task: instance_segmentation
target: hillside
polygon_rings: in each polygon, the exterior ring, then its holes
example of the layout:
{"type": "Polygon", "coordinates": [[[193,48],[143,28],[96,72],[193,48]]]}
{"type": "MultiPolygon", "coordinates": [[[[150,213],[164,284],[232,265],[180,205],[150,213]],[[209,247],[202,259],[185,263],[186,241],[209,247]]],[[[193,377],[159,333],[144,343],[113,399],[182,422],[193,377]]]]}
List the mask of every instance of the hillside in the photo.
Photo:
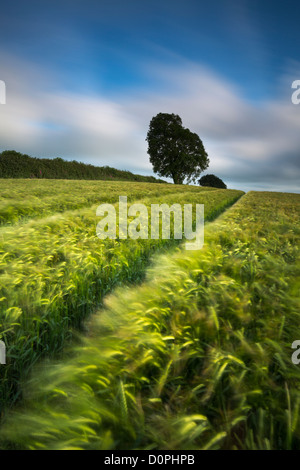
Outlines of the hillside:
{"type": "Polygon", "coordinates": [[[37,158],[22,154],[13,150],[7,150],[0,153],[0,178],[36,178],[43,179],[98,180],[118,180],[129,181],[146,182],[167,183],[164,181],[151,176],[136,175],[128,171],[119,170],[108,166],[99,167],[75,161],[67,161],[60,158],[49,159],[47,158],[37,158]]]}
{"type": "MultiPolygon", "coordinates": [[[[299,387],[300,369],[292,360],[292,342],[300,338],[299,319],[299,195],[286,193],[252,192],[245,195],[237,191],[187,187],[184,195],[175,184],[162,187],[154,202],[204,203],[206,217],[205,244],[202,250],[190,252],[171,240],[96,240],[94,224],[95,206],[32,221],[20,226],[2,227],[3,242],[0,247],[2,274],[1,279],[2,337],[7,345],[7,364],[1,371],[2,410],[18,397],[19,407],[10,413],[5,413],[0,432],[0,448],[35,449],[135,450],[266,449],[300,449],[299,387]],[[77,327],[88,315],[89,319],[76,345],[69,348],[63,358],[53,360],[54,352],[69,341],[72,327],[77,327]],[[156,256],[149,269],[147,260],[155,252],[156,256]],[[24,375],[25,369],[32,370],[30,381],[24,375]],[[42,356],[48,359],[32,369],[42,356]],[[22,383],[25,399],[19,401],[22,383]]],[[[154,199],[137,192],[132,183],[126,183],[133,200],[139,199],[148,206],[154,199]]]]}
{"type": "Polygon", "coordinates": [[[140,282],[153,254],[175,248],[181,241],[174,238],[172,227],[171,239],[99,239],[96,233],[96,226],[100,219],[96,212],[99,202],[113,204],[118,212],[119,195],[126,195],[130,204],[138,201],[150,209],[152,203],[205,204],[205,221],[212,220],[243,195],[242,191],[218,190],[189,186],[183,186],[128,182],[33,180],[2,180],[0,194],[0,338],[7,346],[7,362],[5,367],[0,367],[0,418],[6,406],[20,399],[20,385],[35,362],[42,357],[53,357],[72,337],[73,328],[80,328],[83,320],[95,310],[103,300],[105,295],[119,285],[140,282]]]}

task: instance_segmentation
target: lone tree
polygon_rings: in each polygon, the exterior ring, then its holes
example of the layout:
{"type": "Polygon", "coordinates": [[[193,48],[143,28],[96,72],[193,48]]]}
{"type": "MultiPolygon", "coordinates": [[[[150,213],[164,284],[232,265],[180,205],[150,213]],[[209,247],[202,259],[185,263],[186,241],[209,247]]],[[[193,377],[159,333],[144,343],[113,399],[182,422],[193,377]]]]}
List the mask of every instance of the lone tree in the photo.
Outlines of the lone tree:
{"type": "Polygon", "coordinates": [[[219,178],[216,176],[212,174],[208,174],[201,177],[198,182],[201,186],[206,186],[218,188],[227,189],[227,187],[225,183],[219,178]]]}
{"type": "Polygon", "coordinates": [[[155,173],[162,177],[172,177],[175,184],[182,184],[186,178],[188,184],[193,180],[195,183],[201,172],[207,168],[209,163],[209,159],[202,142],[198,135],[183,127],[181,118],[174,114],[160,113],[151,119],[146,141],[148,142],[148,153],[155,173]]]}

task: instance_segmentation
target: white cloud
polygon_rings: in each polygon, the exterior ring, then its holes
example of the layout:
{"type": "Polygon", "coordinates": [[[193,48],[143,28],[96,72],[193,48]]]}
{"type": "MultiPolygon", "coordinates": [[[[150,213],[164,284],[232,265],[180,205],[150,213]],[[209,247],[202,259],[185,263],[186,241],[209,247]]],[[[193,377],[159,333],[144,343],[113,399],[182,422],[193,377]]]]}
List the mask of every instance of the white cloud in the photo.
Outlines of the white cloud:
{"type": "Polygon", "coordinates": [[[161,88],[153,90],[138,90],[114,99],[99,95],[85,95],[60,89],[59,80],[54,74],[43,72],[35,65],[4,57],[1,63],[7,85],[7,104],[0,107],[0,135],[1,149],[13,149],[36,156],[58,156],[75,159],[101,165],[109,165],[145,173],[151,173],[145,138],[151,118],[159,112],[177,113],[182,117],[183,124],[201,137],[209,154],[211,164],[207,172],[213,172],[226,181],[229,185],[247,182],[250,186],[264,181],[274,189],[286,179],[285,188],[299,188],[300,109],[283,96],[267,102],[251,103],[243,97],[240,90],[220,76],[202,66],[185,62],[175,67],[152,64],[153,74],[161,78],[161,88]]]}

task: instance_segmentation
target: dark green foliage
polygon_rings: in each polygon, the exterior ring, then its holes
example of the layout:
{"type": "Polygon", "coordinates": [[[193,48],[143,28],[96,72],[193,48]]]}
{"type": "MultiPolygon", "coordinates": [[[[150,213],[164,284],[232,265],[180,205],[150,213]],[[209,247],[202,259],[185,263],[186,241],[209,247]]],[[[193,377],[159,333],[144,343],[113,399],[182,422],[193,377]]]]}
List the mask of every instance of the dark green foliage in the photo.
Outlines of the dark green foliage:
{"type": "Polygon", "coordinates": [[[146,140],[148,141],[148,151],[154,172],[163,177],[172,177],[175,184],[182,184],[186,178],[188,183],[195,180],[199,177],[200,173],[208,167],[209,161],[208,157],[201,140],[198,135],[183,127],[181,118],[174,114],[160,113],[152,118],[146,140]]]}
{"type": "Polygon", "coordinates": [[[216,176],[212,174],[209,174],[202,176],[198,182],[201,186],[216,187],[216,188],[227,189],[227,187],[225,183],[219,178],[216,176]]]}
{"type": "Polygon", "coordinates": [[[152,176],[148,176],[136,175],[128,171],[118,170],[109,166],[99,167],[75,161],[66,161],[61,158],[56,158],[52,159],[31,157],[25,154],[22,154],[13,150],[8,150],[0,153],[0,178],[36,178],[59,179],[71,179],[76,180],[80,179],[91,180],[120,180],[146,182],[161,182],[165,183],[165,181],[159,180],[152,176]]]}

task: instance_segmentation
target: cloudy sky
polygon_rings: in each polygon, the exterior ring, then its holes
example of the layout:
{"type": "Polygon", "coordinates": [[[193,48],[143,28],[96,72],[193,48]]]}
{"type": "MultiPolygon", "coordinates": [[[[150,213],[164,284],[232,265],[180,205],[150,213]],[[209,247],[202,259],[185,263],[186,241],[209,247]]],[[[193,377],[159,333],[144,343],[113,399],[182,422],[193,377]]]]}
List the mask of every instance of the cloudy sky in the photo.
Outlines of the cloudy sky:
{"type": "Polygon", "coordinates": [[[13,0],[9,2],[0,0],[0,79],[6,83],[6,105],[0,104],[0,150],[13,149],[33,156],[56,157],[125,169],[141,174],[153,174],[145,140],[151,118],[160,112],[179,114],[185,126],[200,136],[209,155],[210,165],[206,173],[212,173],[223,179],[229,188],[300,192],[300,106],[292,103],[292,82],[300,79],[300,4],[298,0],[218,0],[211,2],[204,0],[13,0]]]}

